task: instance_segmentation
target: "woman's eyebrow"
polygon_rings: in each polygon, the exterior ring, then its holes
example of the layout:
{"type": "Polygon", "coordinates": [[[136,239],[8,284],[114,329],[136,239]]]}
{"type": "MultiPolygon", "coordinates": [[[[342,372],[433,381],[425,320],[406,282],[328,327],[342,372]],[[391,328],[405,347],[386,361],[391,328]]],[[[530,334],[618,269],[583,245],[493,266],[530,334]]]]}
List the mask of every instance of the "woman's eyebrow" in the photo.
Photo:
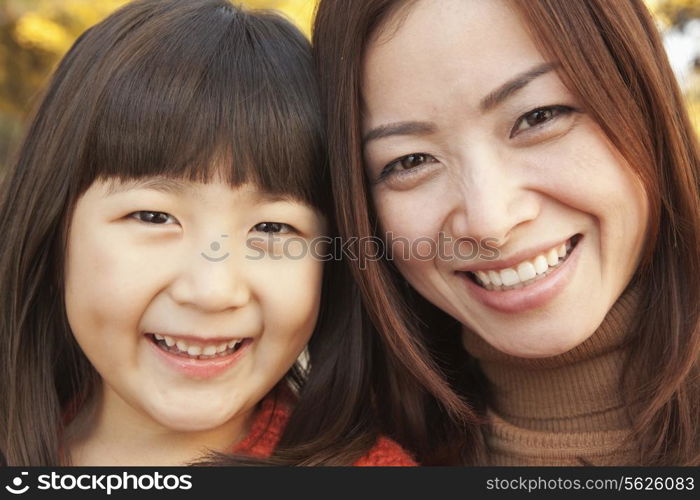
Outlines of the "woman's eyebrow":
{"type": "MultiPolygon", "coordinates": [[[[558,67],[558,63],[548,62],[537,66],[516,76],[485,96],[480,102],[479,107],[482,112],[490,110],[523,88],[536,78],[545,74],[553,70],[558,67]]],[[[412,135],[416,136],[427,135],[435,132],[436,128],[435,124],[431,122],[416,121],[401,122],[384,124],[369,130],[364,136],[362,142],[364,147],[371,141],[391,136],[402,135],[412,135]]]]}
{"type": "Polygon", "coordinates": [[[492,109],[504,101],[523,88],[536,78],[545,74],[553,70],[558,67],[558,63],[548,62],[539,65],[514,77],[503,84],[496,89],[485,96],[480,102],[479,107],[482,112],[484,112],[492,109]]]}
{"type": "Polygon", "coordinates": [[[432,122],[412,121],[406,121],[381,125],[370,130],[365,134],[362,141],[364,147],[368,142],[382,138],[398,135],[428,135],[435,132],[436,126],[432,122]]]}
{"type": "Polygon", "coordinates": [[[114,181],[110,182],[107,192],[110,195],[118,194],[133,189],[149,189],[166,193],[180,195],[190,188],[190,182],[164,177],[151,177],[124,181],[114,181]]]}

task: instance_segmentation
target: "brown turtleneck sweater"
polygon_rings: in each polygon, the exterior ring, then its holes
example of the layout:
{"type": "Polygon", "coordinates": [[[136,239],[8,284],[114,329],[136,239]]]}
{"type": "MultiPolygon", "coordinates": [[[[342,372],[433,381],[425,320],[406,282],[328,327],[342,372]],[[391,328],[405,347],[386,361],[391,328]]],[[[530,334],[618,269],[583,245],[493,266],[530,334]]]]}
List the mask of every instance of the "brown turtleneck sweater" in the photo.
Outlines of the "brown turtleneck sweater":
{"type": "Polygon", "coordinates": [[[487,441],[489,450],[489,465],[503,466],[586,465],[628,465],[634,462],[634,445],[629,441],[630,426],[623,404],[620,389],[620,379],[625,352],[622,346],[638,305],[639,289],[629,288],[621,296],[611,309],[598,329],[584,342],[568,352],[548,358],[521,358],[509,355],[497,350],[473,332],[465,330],[463,340],[466,350],[479,361],[482,370],[492,386],[492,406],[488,411],[487,441]]]}

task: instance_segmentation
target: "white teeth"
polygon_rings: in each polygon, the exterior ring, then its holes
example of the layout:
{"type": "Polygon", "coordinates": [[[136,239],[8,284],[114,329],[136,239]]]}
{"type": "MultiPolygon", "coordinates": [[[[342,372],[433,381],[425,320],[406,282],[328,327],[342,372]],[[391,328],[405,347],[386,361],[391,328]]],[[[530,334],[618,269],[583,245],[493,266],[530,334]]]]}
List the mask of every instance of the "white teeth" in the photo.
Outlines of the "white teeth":
{"type": "Polygon", "coordinates": [[[199,346],[190,346],[187,350],[188,355],[193,356],[197,356],[201,354],[202,354],[202,348],[199,346]]]}
{"type": "Polygon", "coordinates": [[[573,245],[570,240],[541,254],[530,260],[526,260],[513,267],[500,270],[478,271],[474,271],[474,273],[482,285],[490,290],[503,286],[506,287],[521,288],[524,284],[540,275],[545,275],[551,268],[560,264],[566,257],[573,245]]]}
{"type": "Polygon", "coordinates": [[[501,269],[500,274],[503,286],[512,286],[520,281],[518,274],[514,269],[509,268],[502,270],[501,269]]]}
{"type": "Polygon", "coordinates": [[[558,250],[558,257],[565,257],[567,249],[566,248],[566,243],[558,247],[557,252],[558,250]]]}
{"type": "Polygon", "coordinates": [[[199,357],[202,359],[212,358],[219,354],[223,353],[228,350],[235,347],[241,343],[244,339],[236,339],[217,344],[209,343],[205,345],[201,344],[194,344],[181,339],[175,339],[166,335],[152,334],[157,341],[163,341],[169,347],[176,346],[177,350],[190,356],[195,357],[199,357]]]}
{"type": "Polygon", "coordinates": [[[527,281],[533,278],[537,275],[535,268],[533,264],[529,262],[524,262],[519,264],[517,270],[518,275],[521,282],[527,281]]]}
{"type": "Polygon", "coordinates": [[[534,262],[534,266],[535,270],[538,275],[542,274],[548,270],[549,266],[546,257],[543,255],[539,255],[535,258],[534,262]]]}
{"type": "Polygon", "coordinates": [[[482,271],[477,271],[476,273],[478,277],[484,285],[486,285],[490,284],[490,280],[489,275],[482,271]]]}
{"type": "Polygon", "coordinates": [[[202,349],[202,355],[209,356],[214,355],[217,351],[217,346],[211,345],[209,345],[202,349]]]}

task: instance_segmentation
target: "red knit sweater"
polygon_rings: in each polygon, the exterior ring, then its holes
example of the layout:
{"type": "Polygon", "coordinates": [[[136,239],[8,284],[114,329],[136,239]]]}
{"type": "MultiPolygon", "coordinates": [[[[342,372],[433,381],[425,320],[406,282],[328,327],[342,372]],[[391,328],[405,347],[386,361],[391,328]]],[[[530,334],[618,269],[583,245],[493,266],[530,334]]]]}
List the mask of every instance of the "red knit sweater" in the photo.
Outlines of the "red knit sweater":
{"type": "MultiPolygon", "coordinates": [[[[290,415],[288,406],[273,397],[267,397],[263,402],[255,417],[249,433],[234,449],[234,453],[239,453],[261,458],[269,457],[274,450],[281,436],[290,415]]],[[[385,437],[380,437],[368,453],[353,464],[355,466],[416,466],[417,464],[410,455],[395,442],[385,437]]]]}

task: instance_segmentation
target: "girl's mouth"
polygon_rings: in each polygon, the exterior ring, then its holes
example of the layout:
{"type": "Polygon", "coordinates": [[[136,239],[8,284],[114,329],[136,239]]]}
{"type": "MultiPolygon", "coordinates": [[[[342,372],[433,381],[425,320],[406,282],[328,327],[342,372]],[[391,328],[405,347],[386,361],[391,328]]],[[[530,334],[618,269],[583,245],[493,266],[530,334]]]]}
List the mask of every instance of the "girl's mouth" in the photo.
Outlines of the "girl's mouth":
{"type": "Polygon", "coordinates": [[[470,280],[480,287],[490,291],[507,291],[526,287],[545,278],[560,267],[569,257],[576,246],[582,238],[582,234],[576,234],[564,243],[540,254],[530,259],[525,260],[509,268],[473,272],[469,271],[464,272],[470,280]]]}
{"type": "Polygon", "coordinates": [[[233,339],[226,341],[203,343],[197,343],[154,333],[147,333],[145,336],[161,350],[173,355],[179,356],[185,359],[196,360],[202,360],[217,359],[232,355],[251,342],[252,338],[233,339]]]}

